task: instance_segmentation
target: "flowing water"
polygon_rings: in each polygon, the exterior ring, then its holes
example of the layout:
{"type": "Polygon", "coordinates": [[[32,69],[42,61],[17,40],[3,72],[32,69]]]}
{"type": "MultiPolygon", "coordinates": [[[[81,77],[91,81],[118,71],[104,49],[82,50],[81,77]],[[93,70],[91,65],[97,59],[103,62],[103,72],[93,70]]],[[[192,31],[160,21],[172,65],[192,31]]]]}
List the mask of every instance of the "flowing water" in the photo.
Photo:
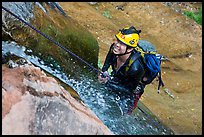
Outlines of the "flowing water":
{"type": "MultiPolygon", "coordinates": [[[[68,75],[67,75],[60,71],[49,66],[46,66],[43,60],[38,57],[32,55],[32,51],[22,46],[17,45],[15,42],[2,41],[2,54],[6,56],[10,54],[14,54],[15,55],[26,59],[42,69],[56,77],[73,88],[79,95],[81,99],[99,118],[114,134],[119,135],[170,135],[174,134],[171,129],[162,124],[159,120],[145,113],[139,109],[137,109],[130,115],[124,114],[122,107],[126,106],[126,103],[121,104],[120,100],[117,99],[114,94],[107,90],[105,86],[98,83],[96,76],[85,75],[76,73],[76,75],[80,75],[81,80],[77,80],[68,75]]],[[[140,106],[141,109],[148,109],[144,106],[140,106]]]]}

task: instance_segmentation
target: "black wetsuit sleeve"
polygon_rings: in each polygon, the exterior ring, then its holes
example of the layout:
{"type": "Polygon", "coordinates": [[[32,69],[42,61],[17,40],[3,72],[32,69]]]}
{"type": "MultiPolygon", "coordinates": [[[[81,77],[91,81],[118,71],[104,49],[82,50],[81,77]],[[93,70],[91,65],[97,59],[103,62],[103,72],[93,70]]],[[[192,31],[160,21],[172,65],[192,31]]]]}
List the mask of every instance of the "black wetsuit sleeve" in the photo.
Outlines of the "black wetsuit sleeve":
{"type": "Polygon", "coordinates": [[[110,47],[109,51],[107,55],[103,66],[102,69],[103,73],[105,71],[107,71],[111,64],[113,56],[112,50],[114,43],[110,46],[110,47]]]}

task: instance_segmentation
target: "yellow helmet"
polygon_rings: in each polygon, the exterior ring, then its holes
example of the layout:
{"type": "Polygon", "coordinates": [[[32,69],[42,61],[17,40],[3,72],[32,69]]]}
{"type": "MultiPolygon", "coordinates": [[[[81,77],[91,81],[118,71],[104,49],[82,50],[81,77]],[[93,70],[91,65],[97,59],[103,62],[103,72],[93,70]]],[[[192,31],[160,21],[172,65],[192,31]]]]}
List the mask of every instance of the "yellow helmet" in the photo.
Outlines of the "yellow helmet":
{"type": "Polygon", "coordinates": [[[131,28],[123,28],[122,31],[121,29],[119,33],[115,35],[118,40],[120,40],[120,41],[128,46],[135,48],[136,47],[139,40],[139,32],[140,34],[141,30],[136,30],[134,26],[129,27],[131,28]]]}

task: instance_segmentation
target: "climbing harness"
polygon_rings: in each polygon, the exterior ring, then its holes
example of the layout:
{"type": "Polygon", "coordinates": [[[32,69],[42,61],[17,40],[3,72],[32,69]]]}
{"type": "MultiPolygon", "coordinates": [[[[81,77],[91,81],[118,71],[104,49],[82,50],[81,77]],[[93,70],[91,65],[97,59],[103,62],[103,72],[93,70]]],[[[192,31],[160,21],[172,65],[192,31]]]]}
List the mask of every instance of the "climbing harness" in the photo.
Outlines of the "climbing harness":
{"type": "MultiPolygon", "coordinates": [[[[51,38],[45,34],[41,32],[41,31],[37,29],[33,26],[22,19],[10,11],[6,8],[2,6],[2,10],[3,9],[18,19],[30,27],[34,30],[39,33],[46,38],[61,48],[73,56],[76,57],[76,58],[84,63],[98,73],[102,74],[103,76],[103,72],[100,70],[96,68],[84,60],[80,58],[80,57],[73,53],[57,42],[55,41],[51,38]]],[[[152,118],[148,116],[149,115],[145,113],[142,109],[138,107],[141,112],[142,112],[155,123],[156,123],[152,118]]],[[[122,114],[124,113],[122,112],[121,112],[122,114]]]]}

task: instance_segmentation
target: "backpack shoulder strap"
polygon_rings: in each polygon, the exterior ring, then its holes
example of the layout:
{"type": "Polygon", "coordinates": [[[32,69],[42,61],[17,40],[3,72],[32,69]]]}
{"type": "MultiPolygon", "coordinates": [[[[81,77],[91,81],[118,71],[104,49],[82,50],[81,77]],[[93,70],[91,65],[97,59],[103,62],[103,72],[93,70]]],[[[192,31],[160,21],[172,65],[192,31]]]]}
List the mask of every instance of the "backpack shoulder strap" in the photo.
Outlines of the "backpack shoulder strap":
{"type": "Polygon", "coordinates": [[[126,67],[126,73],[128,71],[133,62],[137,60],[141,55],[142,54],[136,54],[135,56],[131,57],[131,59],[129,61],[128,65],[126,67]]]}

